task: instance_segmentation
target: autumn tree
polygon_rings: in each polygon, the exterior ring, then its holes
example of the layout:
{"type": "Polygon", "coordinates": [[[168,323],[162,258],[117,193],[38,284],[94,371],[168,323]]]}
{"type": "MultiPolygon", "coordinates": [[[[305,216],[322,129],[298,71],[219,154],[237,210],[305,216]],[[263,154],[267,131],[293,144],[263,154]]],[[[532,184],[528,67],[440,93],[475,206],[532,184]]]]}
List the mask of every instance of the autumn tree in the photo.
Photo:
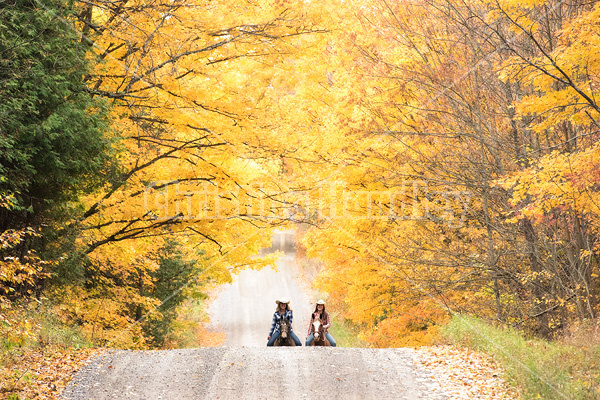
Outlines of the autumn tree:
{"type": "Polygon", "coordinates": [[[514,86],[518,85],[524,88],[516,104],[516,114],[525,124],[531,145],[522,151],[522,171],[503,181],[503,186],[512,189],[513,196],[512,203],[517,209],[514,218],[524,232],[533,275],[532,280],[544,290],[543,296],[536,296],[540,306],[536,317],[541,318],[550,329],[563,326],[574,316],[580,319],[594,318],[598,311],[599,300],[597,290],[598,265],[596,259],[598,242],[596,193],[597,149],[596,142],[600,109],[596,100],[599,65],[593,32],[600,9],[597,4],[577,2],[567,4],[548,2],[519,7],[509,2],[497,6],[496,15],[508,29],[490,28],[506,50],[508,59],[501,65],[501,77],[514,86]],[[518,46],[507,40],[507,29],[517,33],[522,38],[518,46]]]}
{"type": "Polygon", "coordinates": [[[190,285],[202,284],[201,279],[223,282],[231,279],[230,272],[245,267],[260,267],[272,263],[274,257],[251,258],[270,242],[272,229],[290,220],[289,203],[280,193],[288,191],[287,181],[278,175],[285,166],[281,154],[287,140],[277,130],[277,116],[290,109],[274,113],[261,102],[278,98],[290,88],[285,75],[286,63],[292,62],[298,50],[324,31],[303,12],[302,3],[174,2],[97,2],[79,4],[76,24],[95,69],[85,77],[89,94],[110,103],[114,146],[120,171],[106,184],[83,198],[86,209],[63,229],[78,232],[77,247],[63,262],[71,275],[81,277],[77,282],[62,286],[57,295],[67,306],[63,314],[73,321],[78,321],[94,339],[126,346],[145,346],[144,334],[134,322],[150,315],[159,304],[156,273],[169,262],[159,256],[168,241],[174,240],[194,256],[195,270],[205,272],[189,277],[190,285]],[[114,334],[130,328],[128,335],[114,334]]]}
{"type": "Polygon", "coordinates": [[[347,316],[362,325],[366,336],[379,345],[398,343],[393,335],[432,329],[442,320],[439,311],[472,313],[548,335],[571,320],[595,315],[594,284],[584,276],[595,277],[593,224],[586,223],[588,211],[564,214],[565,206],[574,203],[573,193],[582,192],[576,203],[592,205],[594,179],[582,167],[575,180],[572,166],[595,165],[581,156],[594,154],[593,150],[581,152],[572,160],[547,151],[560,149],[569,152],[594,134],[595,106],[593,102],[594,61],[588,40],[581,36],[581,45],[568,33],[571,29],[579,35],[594,17],[594,7],[586,4],[531,4],[472,2],[372,2],[357,12],[358,20],[347,32],[347,44],[339,47],[354,48],[351,93],[361,93],[344,103],[345,112],[332,106],[347,144],[327,171],[344,190],[331,191],[323,202],[321,228],[309,232],[304,241],[311,254],[323,258],[327,264],[320,283],[342,306],[347,316]],[[536,129],[543,131],[550,144],[543,150],[536,129]],[[559,160],[564,167],[543,170],[559,160]],[[542,182],[555,180],[552,190],[542,182]],[[515,200],[510,187],[518,183],[515,200]],[[529,169],[540,160],[541,169],[529,169]],[[346,211],[333,217],[333,209],[346,211]],[[586,64],[588,73],[578,72],[586,64]],[[348,107],[361,112],[347,113],[348,107]],[[501,179],[514,174],[519,178],[501,179]]]}

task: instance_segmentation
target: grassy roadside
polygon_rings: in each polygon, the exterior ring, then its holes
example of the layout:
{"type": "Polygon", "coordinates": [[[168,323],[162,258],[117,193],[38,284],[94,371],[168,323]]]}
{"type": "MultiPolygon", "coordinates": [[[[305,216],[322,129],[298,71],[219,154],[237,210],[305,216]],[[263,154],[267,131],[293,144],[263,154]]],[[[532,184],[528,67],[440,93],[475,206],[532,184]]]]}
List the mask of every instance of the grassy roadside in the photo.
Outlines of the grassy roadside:
{"type": "Polygon", "coordinates": [[[91,345],[76,328],[64,325],[54,316],[48,307],[34,302],[27,304],[16,305],[8,309],[3,309],[0,322],[0,330],[3,334],[0,340],[0,398],[13,400],[36,399],[56,399],[71,377],[85,362],[88,357],[99,350],[91,349],[91,345]]]}
{"type": "Polygon", "coordinates": [[[336,341],[338,347],[354,347],[363,348],[368,347],[368,344],[360,339],[358,334],[358,330],[348,322],[344,321],[341,316],[334,311],[328,310],[332,322],[329,331],[336,341]]]}
{"type": "Polygon", "coordinates": [[[598,324],[574,329],[562,339],[552,342],[534,338],[528,338],[514,330],[495,327],[478,319],[467,317],[455,317],[442,331],[443,338],[451,343],[489,354],[503,368],[510,383],[521,388],[524,399],[575,399],[579,400],[600,399],[600,328],[598,324]]]}
{"type": "MultiPolygon", "coordinates": [[[[88,358],[105,350],[93,348],[92,344],[77,327],[64,324],[54,314],[50,304],[32,301],[0,308],[0,399],[18,400],[33,399],[56,399],[72,377],[84,364],[88,358]]],[[[203,324],[207,319],[205,301],[200,299],[186,301],[180,309],[172,331],[164,348],[208,347],[220,345],[224,339],[223,333],[207,331],[203,324]]]]}
{"type": "Polygon", "coordinates": [[[215,332],[207,330],[205,324],[209,319],[207,312],[207,301],[202,299],[188,299],[178,308],[178,316],[173,326],[173,330],[168,341],[164,347],[169,349],[182,348],[209,347],[218,347],[225,341],[225,334],[221,332],[215,332]]]}

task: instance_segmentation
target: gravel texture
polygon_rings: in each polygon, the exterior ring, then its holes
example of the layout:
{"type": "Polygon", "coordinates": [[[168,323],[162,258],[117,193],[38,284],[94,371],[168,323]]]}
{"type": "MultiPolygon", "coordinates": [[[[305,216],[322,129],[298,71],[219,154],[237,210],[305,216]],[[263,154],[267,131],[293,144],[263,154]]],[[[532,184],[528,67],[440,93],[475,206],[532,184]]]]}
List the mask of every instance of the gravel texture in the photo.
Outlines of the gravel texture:
{"type": "Polygon", "coordinates": [[[198,394],[206,392],[225,353],[226,349],[222,348],[204,348],[157,351],[110,351],[93,359],[83,368],[69,384],[63,393],[63,398],[70,399],[189,399],[198,398],[198,394]]]}
{"type": "Polygon", "coordinates": [[[75,400],[128,399],[330,399],[448,399],[436,382],[430,378],[430,372],[417,366],[414,360],[414,350],[407,349],[305,348],[273,348],[237,347],[233,348],[209,348],[161,351],[114,351],[96,358],[81,370],[63,393],[63,398],[75,400]]]}

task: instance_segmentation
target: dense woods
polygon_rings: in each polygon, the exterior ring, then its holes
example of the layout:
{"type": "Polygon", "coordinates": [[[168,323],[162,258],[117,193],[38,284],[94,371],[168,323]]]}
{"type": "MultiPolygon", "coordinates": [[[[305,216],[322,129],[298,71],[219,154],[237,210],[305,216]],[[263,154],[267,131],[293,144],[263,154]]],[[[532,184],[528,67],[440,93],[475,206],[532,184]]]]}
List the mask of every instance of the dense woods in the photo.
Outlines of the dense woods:
{"type": "Polygon", "coordinates": [[[360,329],[362,337],[375,346],[427,344],[451,313],[466,312],[550,338],[571,324],[596,318],[600,306],[598,253],[599,167],[600,4],[587,1],[407,1],[363,0],[338,2],[272,1],[103,1],[79,2],[6,0],[0,4],[0,280],[1,330],[15,332],[10,321],[26,299],[45,300],[62,321],[79,326],[96,343],[124,347],[164,346],[184,299],[202,296],[208,286],[226,282],[241,268],[259,268],[273,262],[273,256],[256,257],[276,227],[297,225],[307,254],[325,262],[316,284],[329,295],[329,302],[360,329]]]}
{"type": "Polygon", "coordinates": [[[449,312],[467,312],[551,337],[571,322],[594,318],[598,310],[597,163],[598,105],[596,101],[599,66],[597,52],[598,5],[587,2],[432,2],[375,2],[357,12],[357,18],[369,33],[349,32],[357,51],[352,75],[361,73],[355,91],[364,90],[351,103],[362,112],[345,123],[344,136],[353,143],[342,150],[347,166],[333,169],[360,215],[376,214],[379,218],[332,218],[326,229],[309,231],[304,244],[327,263],[321,286],[345,305],[348,317],[362,325],[369,340],[378,345],[423,343],[449,312]]]}

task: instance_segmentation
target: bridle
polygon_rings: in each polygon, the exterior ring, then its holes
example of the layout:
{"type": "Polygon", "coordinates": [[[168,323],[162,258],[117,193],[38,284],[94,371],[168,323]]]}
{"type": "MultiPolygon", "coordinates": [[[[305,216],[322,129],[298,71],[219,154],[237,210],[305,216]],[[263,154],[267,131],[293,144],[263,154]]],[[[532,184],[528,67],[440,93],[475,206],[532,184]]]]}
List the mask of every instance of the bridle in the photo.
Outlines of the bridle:
{"type": "Polygon", "coordinates": [[[287,319],[283,318],[282,319],[280,325],[281,337],[282,339],[286,339],[288,335],[289,327],[289,322],[287,319]]]}

